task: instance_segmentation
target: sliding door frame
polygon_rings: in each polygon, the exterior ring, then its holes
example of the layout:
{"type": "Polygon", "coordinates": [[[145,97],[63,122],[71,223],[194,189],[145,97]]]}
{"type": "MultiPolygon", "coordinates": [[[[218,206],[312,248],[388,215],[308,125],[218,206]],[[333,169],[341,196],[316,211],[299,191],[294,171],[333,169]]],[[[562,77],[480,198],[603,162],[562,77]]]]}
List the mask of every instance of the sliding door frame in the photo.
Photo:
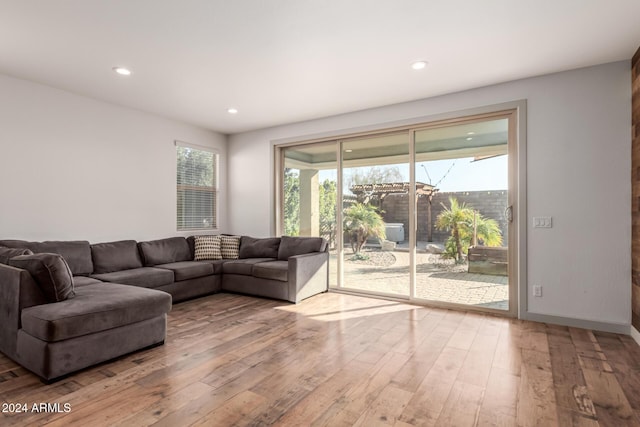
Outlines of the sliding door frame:
{"type": "MultiPolygon", "coordinates": [[[[283,191],[284,149],[296,146],[321,143],[332,143],[336,144],[337,178],[337,201],[336,206],[337,235],[342,236],[342,211],[341,206],[343,194],[342,183],[343,152],[342,147],[344,141],[376,135],[406,131],[409,135],[409,169],[410,181],[409,202],[410,291],[408,297],[396,296],[390,294],[374,295],[388,299],[413,302],[429,306],[495,313],[520,318],[527,310],[526,253],[527,230],[526,213],[526,100],[505,103],[454,112],[416,118],[388,124],[384,127],[369,126],[357,129],[339,131],[329,134],[305,137],[281,139],[272,141],[274,173],[274,220],[272,226],[272,235],[282,235],[284,230],[282,213],[284,200],[283,191]],[[416,278],[416,239],[417,227],[415,153],[415,132],[422,130],[461,124],[466,124],[501,118],[508,119],[508,150],[509,178],[508,205],[512,207],[513,220],[509,228],[508,244],[509,250],[508,272],[509,282],[509,307],[507,311],[415,298],[416,278]]],[[[333,291],[364,294],[372,294],[369,292],[343,288],[343,262],[344,246],[342,238],[336,238],[337,258],[337,274],[338,286],[329,288],[333,291]]]]}
{"type": "Polygon", "coordinates": [[[415,194],[415,134],[421,131],[466,124],[479,123],[494,120],[506,119],[508,123],[507,133],[508,173],[507,207],[511,209],[512,219],[508,224],[508,237],[507,241],[508,253],[508,291],[509,297],[508,310],[502,310],[419,298],[415,296],[416,268],[416,241],[411,242],[411,236],[417,236],[417,211],[416,207],[417,199],[414,194],[410,195],[413,203],[409,203],[411,217],[413,221],[410,234],[410,246],[412,263],[410,267],[412,283],[411,294],[411,300],[433,306],[448,308],[471,309],[478,311],[497,313],[512,317],[518,317],[518,308],[519,283],[518,274],[519,267],[517,246],[519,231],[519,219],[514,213],[517,203],[519,191],[518,184],[518,139],[517,135],[518,115],[517,109],[510,109],[432,122],[422,126],[413,127],[410,131],[412,144],[411,153],[414,159],[410,167],[410,173],[412,177],[411,186],[415,194]]]}
{"type": "MultiPolygon", "coordinates": [[[[344,153],[343,144],[369,138],[373,136],[381,136],[406,135],[407,139],[408,159],[410,169],[411,167],[412,152],[411,133],[410,128],[401,128],[393,130],[384,130],[374,133],[367,133],[347,138],[338,138],[337,143],[338,155],[339,161],[337,166],[339,171],[337,175],[340,179],[338,191],[338,201],[337,206],[343,206],[344,201],[342,184],[344,163],[342,153],[344,153]]],[[[344,266],[344,243],[343,239],[338,239],[340,243],[340,249],[338,255],[338,275],[339,279],[337,287],[331,288],[343,292],[368,295],[378,296],[386,298],[406,301],[411,299],[413,295],[413,280],[414,274],[412,274],[413,266],[410,260],[409,271],[409,291],[406,295],[400,294],[366,290],[353,287],[344,286],[344,275],[342,274],[344,266]]],[[[340,212],[340,219],[338,223],[338,230],[336,234],[343,235],[342,224],[342,209],[338,209],[340,212]]],[[[409,203],[409,224],[411,224],[411,203],[409,203]]],[[[415,251],[410,245],[410,253],[415,251]]],[[[409,233],[411,242],[411,237],[412,233],[409,233]]],[[[413,192],[416,192],[414,187],[413,192]]]]}

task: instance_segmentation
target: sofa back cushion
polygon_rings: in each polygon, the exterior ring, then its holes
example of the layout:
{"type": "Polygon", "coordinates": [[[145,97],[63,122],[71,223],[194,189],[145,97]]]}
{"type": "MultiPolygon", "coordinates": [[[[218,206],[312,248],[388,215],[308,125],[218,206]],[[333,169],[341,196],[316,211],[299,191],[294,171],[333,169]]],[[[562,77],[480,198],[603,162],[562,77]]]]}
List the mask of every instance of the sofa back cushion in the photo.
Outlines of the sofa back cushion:
{"type": "Polygon", "coordinates": [[[8,264],[8,260],[16,256],[25,255],[32,255],[33,253],[31,250],[23,248],[8,248],[0,245],[0,264],[8,264]]]}
{"type": "Polygon", "coordinates": [[[240,241],[239,254],[239,259],[252,258],[278,258],[278,251],[281,238],[254,238],[247,236],[242,236],[240,241]]]}
{"type": "Polygon", "coordinates": [[[141,255],[145,266],[151,266],[176,262],[193,260],[189,245],[184,237],[175,237],[138,243],[141,255]]]}
{"type": "Polygon", "coordinates": [[[190,259],[195,259],[195,241],[196,236],[190,236],[186,238],[190,251],[190,259]]]}
{"type": "Polygon", "coordinates": [[[9,265],[26,270],[31,274],[42,291],[47,301],[52,303],[62,301],[75,296],[73,285],[73,280],[71,271],[65,260],[61,255],[53,253],[36,253],[38,254],[16,256],[9,260],[9,265]]]}
{"type": "Polygon", "coordinates": [[[94,274],[100,274],[131,269],[139,268],[143,267],[142,261],[138,249],[137,242],[133,240],[125,240],[123,241],[111,242],[95,244],[91,245],[91,249],[94,268],[94,274]]]}
{"type": "Polygon", "coordinates": [[[93,265],[90,245],[88,241],[58,241],[30,242],[18,240],[0,240],[0,246],[4,246],[12,248],[25,248],[30,250],[35,253],[53,253],[60,254],[65,260],[74,275],[88,275],[93,273],[93,265]]]}
{"type": "Polygon", "coordinates": [[[278,252],[278,260],[286,260],[292,256],[305,254],[313,252],[322,252],[326,250],[326,240],[320,237],[296,237],[282,236],[278,252]]]}

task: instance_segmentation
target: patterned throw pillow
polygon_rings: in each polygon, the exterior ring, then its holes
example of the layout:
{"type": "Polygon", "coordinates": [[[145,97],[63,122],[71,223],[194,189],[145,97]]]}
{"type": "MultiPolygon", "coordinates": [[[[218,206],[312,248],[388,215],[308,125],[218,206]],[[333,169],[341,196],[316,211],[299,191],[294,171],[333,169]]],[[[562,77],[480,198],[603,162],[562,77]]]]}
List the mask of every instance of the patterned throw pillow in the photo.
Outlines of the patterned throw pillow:
{"type": "Polygon", "coordinates": [[[223,259],[238,259],[239,257],[240,236],[220,236],[221,250],[223,259]]]}
{"type": "Polygon", "coordinates": [[[206,236],[195,236],[194,246],[195,248],[195,254],[194,258],[196,261],[203,260],[218,260],[222,259],[221,245],[221,241],[220,236],[214,235],[210,235],[206,236]]]}

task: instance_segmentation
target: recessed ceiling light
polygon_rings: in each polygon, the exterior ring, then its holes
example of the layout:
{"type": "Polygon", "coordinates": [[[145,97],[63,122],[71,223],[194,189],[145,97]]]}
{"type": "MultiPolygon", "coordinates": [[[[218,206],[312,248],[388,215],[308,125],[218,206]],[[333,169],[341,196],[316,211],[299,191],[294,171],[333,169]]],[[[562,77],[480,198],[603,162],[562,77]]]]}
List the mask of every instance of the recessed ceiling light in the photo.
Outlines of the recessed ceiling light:
{"type": "Polygon", "coordinates": [[[346,149],[345,151],[346,153],[350,153],[354,151],[351,149],[346,149]]]}
{"type": "Polygon", "coordinates": [[[412,69],[416,70],[420,70],[425,68],[426,67],[428,63],[425,61],[416,61],[411,65],[412,69]]]}
{"type": "Polygon", "coordinates": [[[239,111],[235,108],[228,108],[227,111],[229,114],[237,114],[238,112],[239,111]]]}
{"type": "Polygon", "coordinates": [[[132,74],[130,70],[126,68],[122,67],[115,67],[114,66],[113,71],[120,75],[127,76],[131,75],[132,74]]]}
{"type": "Polygon", "coordinates": [[[476,133],[472,131],[470,132],[468,132],[467,135],[473,135],[476,133]]]}
{"type": "Polygon", "coordinates": [[[466,140],[468,141],[474,139],[471,137],[467,137],[466,140]]]}

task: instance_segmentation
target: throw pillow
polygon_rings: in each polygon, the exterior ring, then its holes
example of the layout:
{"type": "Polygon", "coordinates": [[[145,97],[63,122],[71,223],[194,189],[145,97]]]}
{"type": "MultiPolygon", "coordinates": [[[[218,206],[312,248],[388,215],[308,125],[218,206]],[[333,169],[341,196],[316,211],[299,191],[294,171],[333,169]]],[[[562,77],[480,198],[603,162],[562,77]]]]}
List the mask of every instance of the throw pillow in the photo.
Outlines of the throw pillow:
{"type": "Polygon", "coordinates": [[[33,253],[30,249],[14,248],[8,248],[0,245],[0,264],[8,264],[9,259],[16,256],[25,255],[32,255],[33,253]]]}
{"type": "Polygon", "coordinates": [[[194,243],[194,258],[196,261],[205,260],[218,260],[222,259],[220,236],[214,235],[209,235],[205,236],[195,236],[194,243]]]}
{"type": "Polygon", "coordinates": [[[75,296],[73,285],[72,273],[65,259],[60,254],[46,253],[39,253],[37,254],[16,256],[9,260],[9,265],[26,270],[30,273],[41,289],[48,302],[59,302],[75,296]]]}
{"type": "Polygon", "coordinates": [[[239,257],[240,236],[220,236],[221,247],[222,259],[238,259],[239,257]]]}

